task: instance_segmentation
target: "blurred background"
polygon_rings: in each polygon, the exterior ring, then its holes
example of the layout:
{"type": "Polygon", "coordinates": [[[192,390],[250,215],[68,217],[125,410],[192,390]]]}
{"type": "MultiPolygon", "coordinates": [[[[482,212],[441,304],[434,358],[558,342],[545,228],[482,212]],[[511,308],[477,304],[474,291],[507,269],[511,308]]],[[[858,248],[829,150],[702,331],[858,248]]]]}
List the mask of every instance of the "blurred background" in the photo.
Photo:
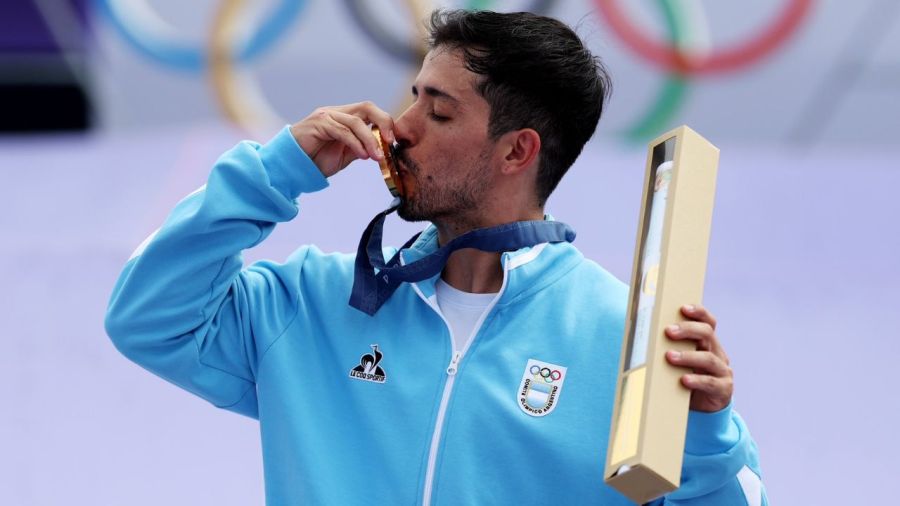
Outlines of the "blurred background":
{"type": "MultiPolygon", "coordinates": [[[[719,332],[736,372],[736,403],[760,447],[765,482],[772,504],[876,504],[890,501],[900,443],[893,433],[900,420],[896,401],[900,279],[897,189],[900,185],[900,1],[766,0],[739,3],[704,0],[194,0],[5,0],[0,6],[0,222],[1,321],[0,394],[4,400],[0,426],[0,505],[263,504],[262,467],[256,421],[219,411],[128,363],[109,343],[101,326],[106,302],[119,270],[135,247],[158,226],[179,199],[203,183],[216,157],[243,138],[263,141],[319,106],[369,100],[396,114],[402,110],[421,57],[420,18],[435,7],[536,11],[572,24],[611,70],[616,89],[596,135],[548,203],[548,211],[576,228],[581,251],[623,279],[629,280],[647,141],[685,122],[722,149],[704,302],[720,319],[719,332]]],[[[301,218],[280,227],[245,259],[284,259],[299,243],[314,242],[324,250],[352,250],[367,221],[390,201],[372,162],[358,162],[333,178],[330,189],[305,198],[301,218]]],[[[397,244],[421,227],[394,220],[386,237],[397,244]]]]}

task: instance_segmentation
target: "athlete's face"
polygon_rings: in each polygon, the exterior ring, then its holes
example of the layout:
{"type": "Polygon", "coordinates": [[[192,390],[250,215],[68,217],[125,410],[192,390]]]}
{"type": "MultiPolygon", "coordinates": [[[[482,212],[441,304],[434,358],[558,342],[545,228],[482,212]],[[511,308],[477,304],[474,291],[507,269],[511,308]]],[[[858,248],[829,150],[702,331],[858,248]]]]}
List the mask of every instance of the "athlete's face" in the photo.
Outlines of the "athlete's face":
{"type": "Polygon", "coordinates": [[[409,221],[455,219],[476,213],[491,183],[491,160],[494,144],[488,136],[489,105],[475,89],[478,76],[465,68],[461,51],[438,47],[428,54],[412,88],[414,102],[395,122],[395,130],[400,146],[397,156],[405,193],[398,215],[409,221]]]}

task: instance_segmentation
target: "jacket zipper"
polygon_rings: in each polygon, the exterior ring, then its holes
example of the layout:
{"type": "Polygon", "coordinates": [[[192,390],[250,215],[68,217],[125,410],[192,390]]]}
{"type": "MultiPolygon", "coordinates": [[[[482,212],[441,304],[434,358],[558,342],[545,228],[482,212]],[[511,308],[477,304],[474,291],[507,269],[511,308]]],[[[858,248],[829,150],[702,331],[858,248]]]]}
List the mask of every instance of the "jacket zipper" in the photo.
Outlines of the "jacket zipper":
{"type": "Polygon", "coordinates": [[[459,369],[459,364],[479,333],[488,316],[505,291],[508,277],[508,262],[504,262],[503,271],[503,280],[500,290],[483,313],[472,332],[462,350],[455,350],[453,331],[436,302],[433,302],[426,298],[414,283],[413,286],[418,295],[437,313],[444,322],[448,329],[451,342],[451,349],[454,349],[451,360],[446,369],[447,378],[444,387],[432,436],[426,470],[422,506],[430,506],[432,493],[437,456],[447,408],[459,369]]]}

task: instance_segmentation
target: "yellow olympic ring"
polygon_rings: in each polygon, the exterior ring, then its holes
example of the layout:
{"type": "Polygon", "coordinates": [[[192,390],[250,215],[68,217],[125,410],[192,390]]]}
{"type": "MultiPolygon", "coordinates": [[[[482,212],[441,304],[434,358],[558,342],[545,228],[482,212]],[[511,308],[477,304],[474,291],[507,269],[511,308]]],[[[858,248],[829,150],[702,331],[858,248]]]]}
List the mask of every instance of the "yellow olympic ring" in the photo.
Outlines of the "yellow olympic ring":
{"type": "MultiPolygon", "coordinates": [[[[248,74],[240,73],[236,67],[233,55],[234,50],[233,41],[238,38],[242,10],[246,4],[246,0],[223,0],[215,14],[209,44],[211,84],[219,103],[227,118],[254,137],[267,136],[288,122],[279,116],[265,96],[258,82],[248,74]]],[[[429,0],[405,0],[406,6],[412,14],[413,19],[425,19],[433,9],[429,0]]],[[[395,109],[397,116],[410,105],[412,98],[405,87],[404,93],[395,109]]],[[[424,23],[415,23],[419,34],[420,53],[424,56],[426,49],[426,35],[424,23]]]]}

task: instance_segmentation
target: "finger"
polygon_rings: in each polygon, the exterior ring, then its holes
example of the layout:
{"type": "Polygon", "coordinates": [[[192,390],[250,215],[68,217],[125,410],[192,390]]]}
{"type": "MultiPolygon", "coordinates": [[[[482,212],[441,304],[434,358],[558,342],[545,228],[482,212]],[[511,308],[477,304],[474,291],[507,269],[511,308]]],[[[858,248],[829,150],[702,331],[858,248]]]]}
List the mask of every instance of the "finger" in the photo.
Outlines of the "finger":
{"type": "Polygon", "coordinates": [[[667,337],[673,340],[691,340],[696,342],[696,349],[704,351],[710,351],[719,357],[724,363],[729,364],[729,360],[714,330],[706,323],[686,321],[666,327],[665,333],[667,337]]]}
{"type": "Polygon", "coordinates": [[[691,320],[704,322],[710,325],[714,330],[717,325],[717,321],[713,314],[701,305],[697,304],[693,305],[682,305],[681,312],[691,320]]]}
{"type": "Polygon", "coordinates": [[[355,154],[357,158],[364,159],[369,157],[367,149],[353,131],[349,128],[336,120],[330,116],[322,126],[327,136],[335,141],[339,142],[350,148],[355,154]]]}
{"type": "Polygon", "coordinates": [[[377,141],[368,125],[359,117],[346,113],[335,111],[332,118],[336,121],[350,130],[360,141],[367,151],[367,155],[379,160],[383,158],[384,154],[381,145],[377,141]]]}
{"type": "Polygon", "coordinates": [[[703,392],[712,397],[726,399],[730,399],[733,393],[733,382],[731,378],[720,378],[708,375],[698,374],[687,374],[681,377],[682,384],[691,390],[703,392]]]}
{"type": "Polygon", "coordinates": [[[731,377],[733,373],[730,367],[717,355],[708,351],[685,351],[681,352],[672,350],[667,352],[666,356],[668,361],[672,364],[681,367],[690,368],[696,373],[700,373],[710,375],[717,377],[731,377]]]}
{"type": "Polygon", "coordinates": [[[370,101],[366,101],[337,108],[342,112],[356,116],[360,118],[365,122],[373,124],[379,128],[385,140],[389,143],[393,143],[397,140],[394,134],[394,124],[393,120],[389,114],[370,101]]]}
{"type": "Polygon", "coordinates": [[[726,365],[731,363],[715,331],[708,323],[686,321],[666,327],[665,333],[668,338],[675,340],[692,340],[697,342],[696,347],[698,350],[709,351],[718,356],[726,365]]]}
{"type": "Polygon", "coordinates": [[[703,322],[685,321],[677,324],[673,324],[666,327],[666,335],[673,340],[694,340],[698,342],[702,349],[710,349],[710,345],[715,335],[714,331],[710,325],[703,322]]]}
{"type": "Polygon", "coordinates": [[[394,123],[392,118],[388,113],[381,109],[371,102],[363,102],[367,115],[367,120],[378,127],[385,139],[390,145],[397,141],[394,132],[394,123]]]}

